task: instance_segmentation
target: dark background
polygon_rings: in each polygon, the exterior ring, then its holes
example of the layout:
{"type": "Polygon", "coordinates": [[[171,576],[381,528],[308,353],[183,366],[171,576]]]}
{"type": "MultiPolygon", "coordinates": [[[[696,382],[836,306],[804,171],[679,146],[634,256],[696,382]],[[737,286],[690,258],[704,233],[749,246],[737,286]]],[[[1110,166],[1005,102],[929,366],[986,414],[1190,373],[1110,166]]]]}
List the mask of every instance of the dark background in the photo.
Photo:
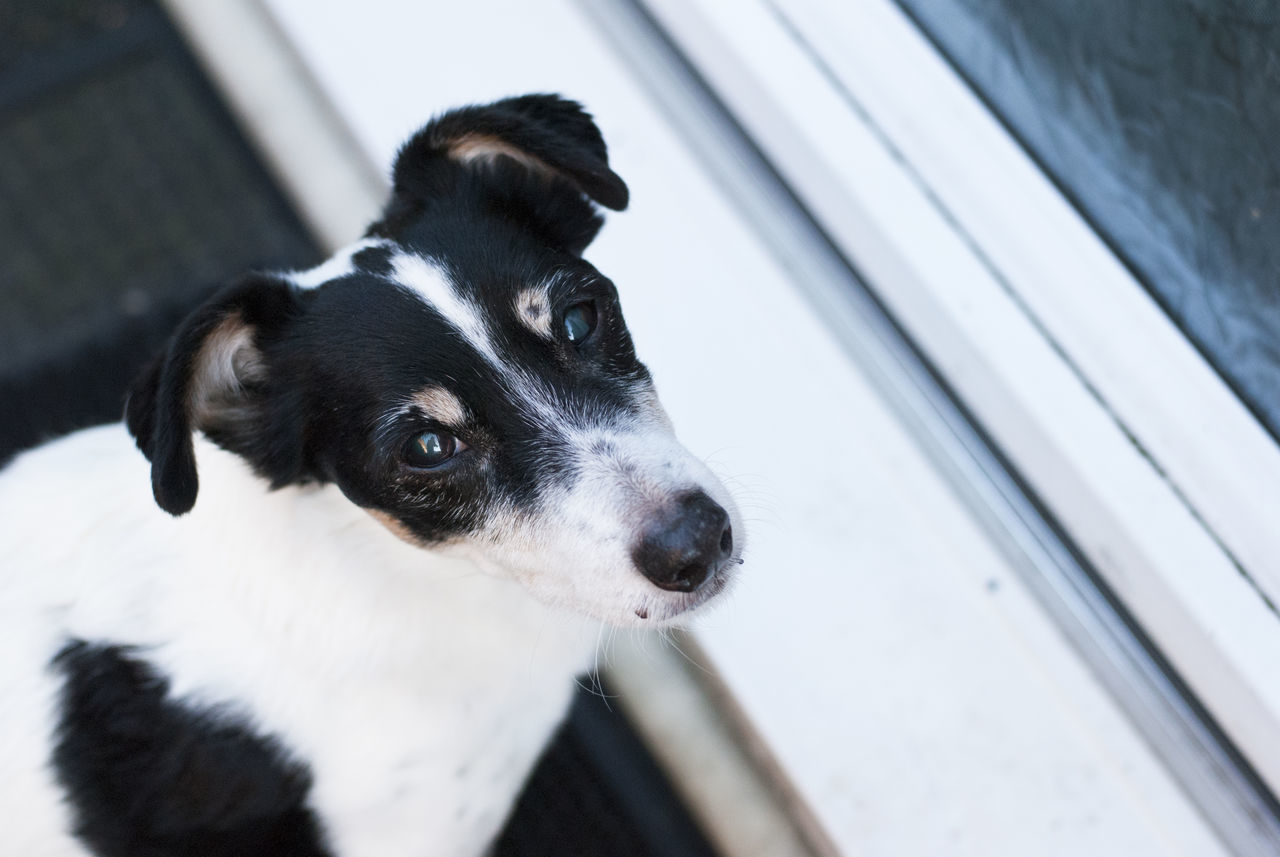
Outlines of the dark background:
{"type": "Polygon", "coordinates": [[[86,424],[120,419],[126,384],[203,294],[253,266],[302,267],[318,260],[319,249],[241,136],[162,12],[143,0],[0,0],[0,416],[0,456],[86,424]]]}
{"type": "Polygon", "coordinates": [[[898,0],[1016,135],[1267,428],[1280,439],[1280,4],[1271,0],[898,0]]]}
{"type": "MultiPolygon", "coordinates": [[[[320,249],[249,145],[161,9],[146,0],[0,0],[0,464],[21,449],[80,427],[119,419],[130,380],[204,294],[249,268],[305,268],[320,260],[320,249]]],[[[712,851],[625,718],[599,695],[583,690],[530,780],[494,852],[500,857],[711,857],[712,851]]]]}

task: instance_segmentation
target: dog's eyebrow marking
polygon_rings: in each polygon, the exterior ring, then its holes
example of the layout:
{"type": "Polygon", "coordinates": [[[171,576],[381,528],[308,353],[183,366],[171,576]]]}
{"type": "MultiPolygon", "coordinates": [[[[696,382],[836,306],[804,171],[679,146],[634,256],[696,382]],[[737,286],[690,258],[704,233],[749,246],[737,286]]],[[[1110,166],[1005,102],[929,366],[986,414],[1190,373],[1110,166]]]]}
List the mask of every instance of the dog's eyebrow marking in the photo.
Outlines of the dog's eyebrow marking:
{"type": "Polygon", "coordinates": [[[468,421],[468,412],[462,401],[449,390],[438,386],[430,386],[412,395],[409,400],[409,405],[417,408],[430,418],[452,428],[464,427],[468,421]]]}
{"type": "Polygon", "coordinates": [[[553,338],[550,304],[546,288],[529,288],[521,289],[517,295],[514,303],[517,317],[521,323],[534,332],[548,339],[553,338]]]}
{"type": "Polygon", "coordinates": [[[316,288],[331,280],[352,274],[357,270],[353,260],[354,256],[364,250],[388,245],[387,239],[378,238],[365,238],[336,251],[333,256],[313,268],[304,270],[287,272],[285,276],[298,287],[304,289],[316,288]]]}
{"type": "Polygon", "coordinates": [[[497,368],[502,369],[504,364],[498,357],[489,336],[489,331],[475,305],[459,293],[453,285],[447,272],[439,266],[420,256],[398,253],[391,260],[393,280],[417,293],[455,328],[462,334],[465,340],[475,348],[497,368]]]}
{"type": "Polygon", "coordinates": [[[514,401],[529,414],[548,426],[560,426],[562,434],[570,431],[564,412],[565,406],[532,375],[521,370],[517,365],[499,357],[479,309],[456,289],[446,269],[429,259],[405,253],[398,253],[391,258],[391,280],[416,293],[458,331],[505,383],[514,401]]]}

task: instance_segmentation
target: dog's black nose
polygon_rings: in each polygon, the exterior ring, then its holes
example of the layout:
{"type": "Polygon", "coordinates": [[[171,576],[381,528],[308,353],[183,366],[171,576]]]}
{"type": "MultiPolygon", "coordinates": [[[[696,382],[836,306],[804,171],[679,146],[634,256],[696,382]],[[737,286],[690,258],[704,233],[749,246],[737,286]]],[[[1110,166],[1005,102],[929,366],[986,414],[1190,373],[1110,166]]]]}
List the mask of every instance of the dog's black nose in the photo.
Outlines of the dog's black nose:
{"type": "Polygon", "coordinates": [[[732,554],[733,540],[728,513],[705,493],[699,490],[678,495],[675,502],[658,512],[648,524],[632,554],[634,562],[647,578],[664,590],[686,592],[694,590],[706,580],[716,566],[732,554]]]}

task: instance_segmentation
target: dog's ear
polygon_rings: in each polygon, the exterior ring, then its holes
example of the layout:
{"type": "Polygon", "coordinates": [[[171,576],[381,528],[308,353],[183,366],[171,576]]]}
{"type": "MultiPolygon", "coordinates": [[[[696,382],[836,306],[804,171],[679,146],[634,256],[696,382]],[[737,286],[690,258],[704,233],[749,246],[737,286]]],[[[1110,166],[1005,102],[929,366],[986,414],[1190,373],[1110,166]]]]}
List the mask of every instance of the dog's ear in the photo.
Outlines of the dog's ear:
{"type": "MultiPolygon", "coordinates": [[[[126,403],[125,421],[139,448],[150,461],[153,492],[159,506],[176,517],[193,508],[198,488],[192,433],[199,428],[224,446],[247,454],[258,469],[263,470],[265,450],[241,448],[264,444],[262,396],[270,373],[263,351],[264,344],[278,339],[302,310],[303,295],[289,282],[265,275],[249,275],[223,289],[185,319],[162,354],[140,374],[126,403]]],[[[295,462],[277,462],[275,470],[286,471],[299,465],[295,462]]],[[[296,441],[282,447],[298,450],[296,441]]],[[[277,472],[273,482],[287,481],[277,472]]]]}
{"type": "Polygon", "coordinates": [[[393,170],[393,193],[382,226],[429,200],[448,196],[457,186],[458,171],[482,179],[486,193],[499,210],[538,232],[551,244],[579,255],[596,235],[602,223],[592,202],[617,211],[627,207],[629,192],[621,178],[609,168],[607,150],[599,129],[579,104],[555,95],[534,94],[453,110],[432,120],[400,149],[393,170]]]}

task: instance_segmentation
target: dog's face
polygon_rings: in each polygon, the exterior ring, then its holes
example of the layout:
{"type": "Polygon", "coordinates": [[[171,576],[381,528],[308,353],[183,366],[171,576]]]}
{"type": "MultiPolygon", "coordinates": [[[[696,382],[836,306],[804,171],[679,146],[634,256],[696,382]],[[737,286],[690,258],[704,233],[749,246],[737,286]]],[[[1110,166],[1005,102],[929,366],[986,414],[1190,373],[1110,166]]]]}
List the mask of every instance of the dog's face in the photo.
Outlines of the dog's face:
{"type": "Polygon", "coordinates": [[[579,256],[601,225],[591,199],[619,210],[626,205],[626,187],[609,169],[600,133],[577,105],[549,96],[530,96],[445,114],[418,133],[398,155],[392,201],[364,241],[311,272],[248,278],[219,294],[188,320],[130,398],[128,424],[151,461],[157,502],[174,515],[191,509],[197,490],[190,435],[195,428],[250,461],[275,486],[311,481],[331,482],[398,536],[421,546],[466,551],[497,573],[514,576],[538,597],[617,624],[663,624],[721,592],[741,552],[741,527],[728,493],[703,465],[679,445],[627,331],[614,285],[579,256]]]}

